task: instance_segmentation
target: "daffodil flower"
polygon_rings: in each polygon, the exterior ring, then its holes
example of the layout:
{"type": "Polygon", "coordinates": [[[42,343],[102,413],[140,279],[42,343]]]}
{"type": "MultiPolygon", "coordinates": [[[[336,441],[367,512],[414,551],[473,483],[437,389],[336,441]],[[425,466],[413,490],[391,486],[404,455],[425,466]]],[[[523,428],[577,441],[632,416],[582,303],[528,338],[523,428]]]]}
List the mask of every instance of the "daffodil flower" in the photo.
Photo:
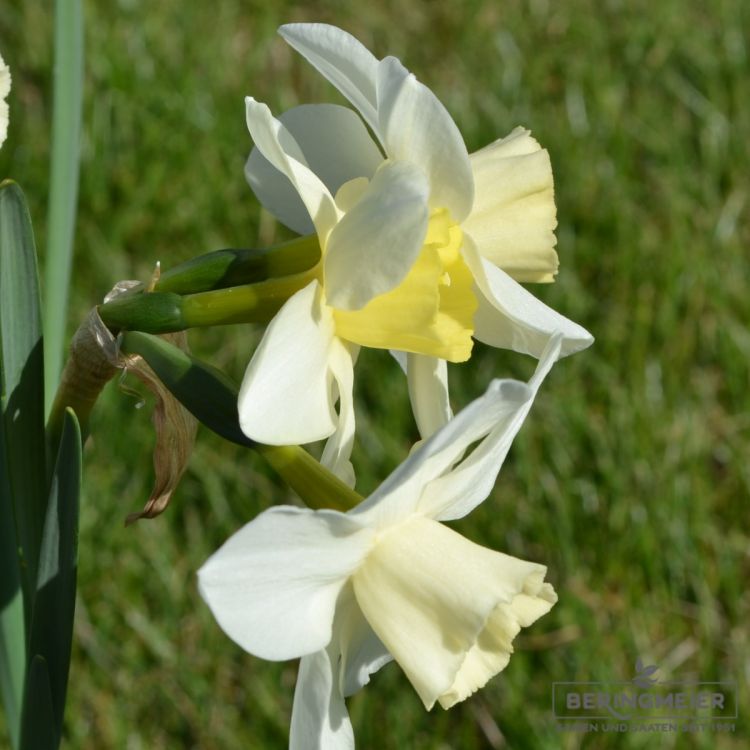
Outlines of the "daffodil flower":
{"type": "Polygon", "coordinates": [[[544,305],[515,281],[550,281],[557,269],[554,233],[556,214],[548,153],[522,128],[470,156],[455,124],[439,100],[392,56],[379,61],[353,37],[338,28],[320,24],[282,25],[279,33],[349,99],[361,117],[348,108],[326,104],[298,106],[275,119],[266,105],[246,98],[247,125],[255,144],[246,166],[246,177],[262,204],[282,222],[299,233],[317,232],[322,254],[316,278],[288,301],[270,324],[246,372],[239,398],[240,423],[246,435],[263,443],[306,443],[331,436],[322,461],[344,477],[353,438],[352,367],[359,345],[394,351],[407,373],[413,409],[422,437],[428,437],[450,418],[446,363],[468,360],[474,339],[539,357],[553,331],[563,332],[562,356],[590,345],[591,334],[544,305]]]}
{"type": "Polygon", "coordinates": [[[0,148],[5,140],[7,135],[8,119],[8,105],[5,99],[9,95],[11,86],[11,77],[9,69],[0,55],[0,148]]]}
{"type": "Polygon", "coordinates": [[[552,586],[544,581],[547,568],[478,546],[440,522],[464,517],[488,496],[513,439],[530,408],[539,385],[560,353],[561,337],[553,337],[528,385],[514,380],[494,380],[484,395],[467,406],[418,448],[369,498],[349,513],[278,506],[264,512],[229,539],[199,570],[199,589],[225,633],[245,650],[267,660],[301,659],[293,707],[290,748],[325,750],[353,747],[353,735],[344,700],[368,682],[370,675],[393,658],[398,662],[428,710],[437,702],[446,709],[472,694],[508,664],[515,635],[550,610],[557,598],[552,586]],[[469,446],[476,443],[474,450],[464,457],[469,446]]]}

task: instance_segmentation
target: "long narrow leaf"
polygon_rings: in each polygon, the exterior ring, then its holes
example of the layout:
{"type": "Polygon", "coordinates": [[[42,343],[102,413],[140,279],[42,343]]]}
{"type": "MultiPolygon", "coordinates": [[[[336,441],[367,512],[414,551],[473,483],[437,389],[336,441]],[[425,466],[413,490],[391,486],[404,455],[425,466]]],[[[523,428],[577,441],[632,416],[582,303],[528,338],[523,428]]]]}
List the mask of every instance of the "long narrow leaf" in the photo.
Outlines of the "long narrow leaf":
{"type": "Polygon", "coordinates": [[[0,666],[0,689],[12,748],[18,748],[26,652],[26,641],[23,605],[15,528],[7,467],[5,463],[5,449],[2,429],[0,429],[0,572],[0,666]]]}
{"type": "Polygon", "coordinates": [[[55,7],[55,40],[54,103],[52,123],[52,147],[48,220],[48,237],[45,274],[45,400],[49,411],[55,394],[61,370],[64,351],[66,316],[71,269],[78,187],[83,76],[83,13],[81,0],[57,0],[55,7]]]}
{"type": "Polygon", "coordinates": [[[34,606],[29,650],[31,654],[44,656],[47,666],[55,729],[58,739],[61,733],[70,660],[75,600],[77,564],[77,538],[81,476],[81,437],[78,422],[72,410],[68,410],[65,416],[60,444],[51,483],[40,553],[36,596],[34,606]]]}
{"type": "Polygon", "coordinates": [[[50,683],[46,660],[41,655],[35,655],[31,662],[25,691],[20,750],[57,750],[59,742],[55,728],[50,683]]]}
{"type": "MultiPolygon", "coordinates": [[[[14,577],[17,570],[24,593],[26,622],[30,624],[30,612],[37,576],[37,565],[46,501],[43,408],[43,371],[42,338],[35,248],[31,224],[23,193],[14,182],[0,183],[0,380],[2,408],[0,450],[0,473],[4,478],[0,483],[0,513],[5,527],[4,534],[10,544],[12,536],[6,521],[12,519],[15,538],[14,551],[20,552],[20,566],[14,567],[9,561],[8,576],[3,575],[3,606],[13,601],[18,579],[14,577]]],[[[17,622],[9,624],[11,632],[17,632],[17,622]]]]}
{"type": "MultiPolygon", "coordinates": [[[[5,711],[6,721],[12,747],[18,749],[19,741],[24,675],[26,658],[26,638],[17,541],[10,478],[4,434],[4,419],[0,419],[0,570],[2,574],[0,578],[0,693],[5,711]]],[[[0,345],[0,392],[4,392],[2,386],[2,348],[0,345]]]]}

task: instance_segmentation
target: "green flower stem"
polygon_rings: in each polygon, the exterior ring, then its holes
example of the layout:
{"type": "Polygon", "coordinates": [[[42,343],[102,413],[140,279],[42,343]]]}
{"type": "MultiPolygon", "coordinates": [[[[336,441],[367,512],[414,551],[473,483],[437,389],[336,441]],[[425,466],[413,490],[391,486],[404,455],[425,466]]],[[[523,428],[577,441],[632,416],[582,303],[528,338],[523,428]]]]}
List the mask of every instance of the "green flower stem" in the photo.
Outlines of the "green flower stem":
{"type": "Polygon", "coordinates": [[[190,260],[163,272],[152,290],[158,292],[170,292],[184,295],[261,282],[283,276],[295,275],[307,271],[317,264],[320,259],[320,246],[316,235],[308,235],[265,249],[228,249],[215,251],[190,260]]]}
{"type": "Polygon", "coordinates": [[[120,335],[120,351],[125,354],[132,354],[142,356],[168,389],[198,420],[225,439],[254,449],[264,457],[272,467],[300,496],[309,507],[317,509],[328,508],[346,511],[361,502],[362,497],[314,459],[309,453],[299,446],[270,446],[253,442],[241,431],[237,409],[238,388],[226,375],[156,336],[131,330],[120,335]]]}
{"type": "Polygon", "coordinates": [[[183,316],[188,328],[236,323],[268,323],[289,298],[317,277],[314,269],[305,273],[282,277],[258,283],[205,292],[182,297],[182,308],[183,316]]]}
{"type": "Polygon", "coordinates": [[[345,512],[353,508],[363,500],[362,496],[344,484],[300,446],[272,446],[256,443],[252,446],[302,499],[308,507],[315,509],[333,509],[345,512]]]}
{"type": "Polygon", "coordinates": [[[182,312],[183,298],[173,293],[139,293],[134,295],[126,294],[98,307],[99,314],[106,327],[115,332],[122,330],[139,330],[151,333],[162,333],[182,330],[187,327],[182,312]]]}
{"type": "Polygon", "coordinates": [[[179,331],[194,327],[200,327],[238,323],[268,323],[288,298],[315,279],[318,271],[314,268],[304,273],[276,278],[261,282],[182,296],[173,292],[157,292],[126,294],[97,308],[102,319],[111,330],[133,330],[157,334],[179,331]]]}

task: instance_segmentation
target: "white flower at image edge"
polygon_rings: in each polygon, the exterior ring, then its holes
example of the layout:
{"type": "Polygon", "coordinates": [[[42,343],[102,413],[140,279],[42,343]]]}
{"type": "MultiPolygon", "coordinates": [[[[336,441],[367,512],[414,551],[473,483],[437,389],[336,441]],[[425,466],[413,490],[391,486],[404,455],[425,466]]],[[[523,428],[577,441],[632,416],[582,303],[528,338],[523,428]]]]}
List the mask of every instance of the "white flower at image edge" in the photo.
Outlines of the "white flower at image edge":
{"type": "Polygon", "coordinates": [[[439,100],[392,56],[379,61],[350,34],[322,23],[282,25],[279,33],[349,99],[359,112],[334,104],[301,105],[274,119],[267,105],[246,98],[247,125],[255,144],[246,166],[246,177],[261,203],[283,223],[300,234],[317,233],[322,253],[317,278],[288,301],[270,324],[247,369],[239,398],[240,423],[247,436],[268,444],[302,444],[332,436],[321,461],[349,482],[352,478],[348,462],[354,431],[352,400],[353,363],[360,345],[391,350],[407,372],[414,414],[423,439],[450,419],[446,362],[463,362],[471,355],[472,339],[539,357],[554,330],[563,333],[561,357],[587,347],[593,340],[587,331],[553,311],[520,286],[519,281],[551,281],[557,270],[554,231],[556,219],[551,166],[547,152],[522,127],[470,156],[456,125],[439,100]]]}
{"type": "Polygon", "coordinates": [[[292,750],[328,750],[354,747],[353,731],[343,700],[369,682],[369,675],[393,658],[400,665],[428,710],[438,701],[445,709],[468,697],[508,664],[515,635],[551,609],[557,598],[550,584],[544,582],[546,567],[477,546],[440,522],[462,518],[487,497],[512,442],[530,408],[539,385],[560,353],[561,338],[553,337],[528,385],[514,380],[494,380],[487,391],[420,446],[366,501],[348,513],[280,506],[265,511],[229,539],[199,570],[199,588],[222,629],[247,652],[269,660],[301,659],[293,709],[290,742],[292,750]],[[474,450],[464,457],[468,447],[476,442],[474,450]]]}
{"type": "Polygon", "coordinates": [[[11,83],[11,77],[9,68],[5,64],[0,55],[0,148],[5,140],[7,135],[8,119],[8,104],[5,100],[10,93],[11,83]]]}

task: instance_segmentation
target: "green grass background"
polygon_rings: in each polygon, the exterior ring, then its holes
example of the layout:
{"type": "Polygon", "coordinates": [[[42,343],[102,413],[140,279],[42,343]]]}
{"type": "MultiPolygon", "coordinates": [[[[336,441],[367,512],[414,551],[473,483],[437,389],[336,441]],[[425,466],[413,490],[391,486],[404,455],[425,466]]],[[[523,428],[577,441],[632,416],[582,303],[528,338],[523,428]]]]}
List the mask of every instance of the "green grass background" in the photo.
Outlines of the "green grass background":
{"type": "MultiPolygon", "coordinates": [[[[378,55],[395,54],[442,98],[473,150],[523,124],[549,149],[555,172],[561,271],[556,285],[534,289],[542,299],[595,333],[595,347],[555,367],[514,446],[490,499],[456,527],[474,541],[547,565],[561,603],[518,639],[511,665],[479,694],[450,711],[426,712],[397,666],[387,666],[349,703],[359,747],[381,749],[745,747],[750,740],[747,681],[750,669],[749,541],[750,453],[748,240],[750,97],[749,6],[742,0],[587,1],[285,2],[196,2],[86,2],[86,82],[80,198],[69,330],[121,278],[147,279],[156,259],[165,267],[218,247],[264,245],[287,235],[259,210],[242,174],[250,143],[244,122],[243,95],[251,94],[277,112],[301,102],[340,100],[330,87],[274,34],[280,22],[323,19],[350,30],[378,55]],[[659,665],[661,679],[737,680],[742,695],[735,734],[724,736],[562,736],[555,729],[549,704],[553,680],[630,680],[637,657],[659,665]]],[[[80,580],[66,730],[69,748],[285,748],[297,664],[271,664],[244,654],[220,632],[197,594],[194,571],[232,531],[287,494],[257,456],[226,444],[202,429],[188,473],[167,514],[124,529],[123,518],[147,499],[151,481],[149,408],[111,383],[97,408],[88,445],[80,535],[80,580]]],[[[10,134],[0,154],[0,174],[20,181],[30,202],[39,247],[44,248],[51,108],[52,14],[45,3],[19,1],[0,4],[0,50],[13,71],[10,134]]],[[[365,351],[357,367],[359,489],[370,491],[402,459],[415,436],[404,383],[387,354],[365,351]]],[[[534,366],[529,358],[480,348],[469,364],[451,368],[455,407],[480,394],[492,376],[528,377],[534,366]]],[[[191,334],[194,350],[239,379],[260,331],[237,326],[191,334]]]]}

